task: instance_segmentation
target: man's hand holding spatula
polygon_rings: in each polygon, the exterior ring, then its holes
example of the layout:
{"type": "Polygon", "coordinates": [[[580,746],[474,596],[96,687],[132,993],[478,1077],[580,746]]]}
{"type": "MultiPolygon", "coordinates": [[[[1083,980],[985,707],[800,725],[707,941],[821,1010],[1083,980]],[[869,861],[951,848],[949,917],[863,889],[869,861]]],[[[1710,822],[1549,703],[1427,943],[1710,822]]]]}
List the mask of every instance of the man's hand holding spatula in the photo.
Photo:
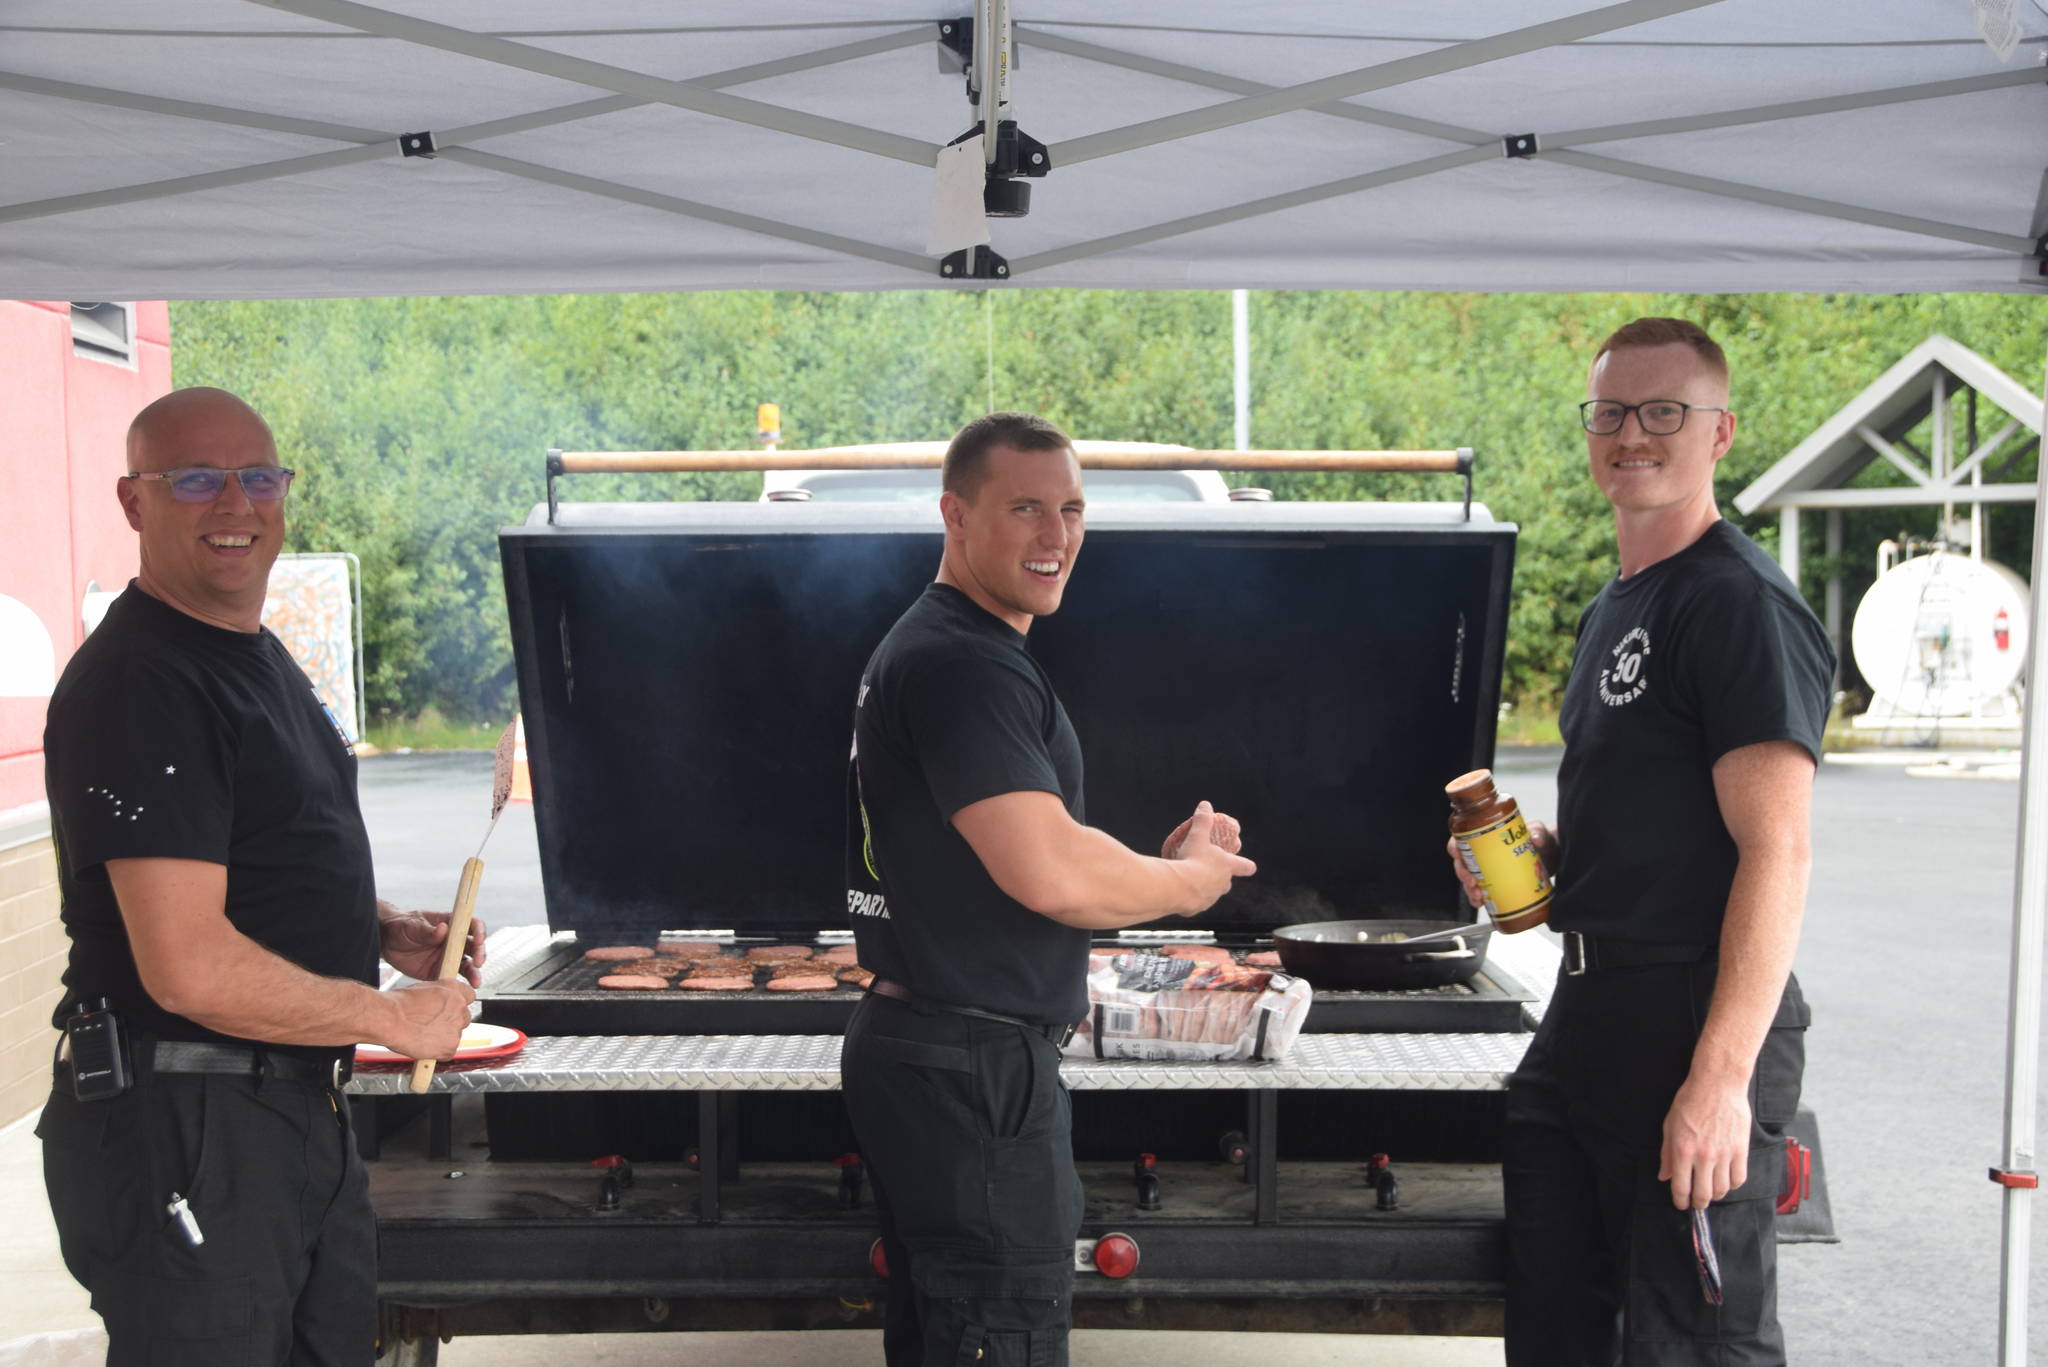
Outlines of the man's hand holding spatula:
{"type": "MultiPolygon", "coordinates": [[[[465,861],[452,910],[446,917],[424,912],[412,933],[422,938],[421,957],[425,966],[438,953],[437,978],[445,986],[460,988],[473,1000],[470,988],[481,985],[480,968],[484,960],[484,929],[482,921],[472,916],[483,867],[480,856],[495,829],[512,789],[515,736],[515,725],[508,725],[496,746],[491,820],[476,855],[465,861]]],[[[454,1052],[453,1046],[445,1052],[417,1054],[408,1088],[415,1093],[427,1091],[434,1073],[434,1059],[447,1057],[454,1052]]],[[[468,1023],[467,1000],[457,1028],[458,1046],[461,1027],[468,1023]]]]}
{"type": "Polygon", "coordinates": [[[393,1050],[414,1059],[445,1059],[453,1056],[470,1021],[470,1011],[485,955],[486,926],[481,918],[471,918],[461,955],[453,969],[443,971],[453,912],[405,911],[380,901],[380,951],[386,963],[419,983],[385,994],[396,1018],[392,1026],[408,1042],[380,1041],[393,1050]]]}

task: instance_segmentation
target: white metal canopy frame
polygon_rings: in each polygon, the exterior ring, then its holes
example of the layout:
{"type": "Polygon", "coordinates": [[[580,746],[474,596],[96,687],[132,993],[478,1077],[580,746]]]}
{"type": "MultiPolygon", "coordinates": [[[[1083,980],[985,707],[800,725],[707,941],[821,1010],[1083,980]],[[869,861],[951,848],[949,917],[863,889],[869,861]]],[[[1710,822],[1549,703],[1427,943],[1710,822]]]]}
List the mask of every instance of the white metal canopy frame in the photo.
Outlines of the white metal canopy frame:
{"type": "Polygon", "coordinates": [[[1579,0],[1468,0],[1452,22],[1424,0],[1244,7],[1212,0],[1120,5],[1054,0],[1011,18],[1008,0],[950,0],[924,18],[862,0],[693,4],[684,24],[659,0],[594,0],[568,9],[540,0],[119,0],[14,0],[0,29],[0,296],[90,298],[422,294],[776,287],[869,289],[948,284],[927,244],[935,156],[962,127],[986,133],[993,205],[1014,173],[996,169],[1000,128],[1024,129],[1044,156],[1014,174],[1042,178],[1033,214],[1000,224],[1001,280],[1040,285],[1516,289],[2042,290],[2044,21],[2021,3],[2019,49],[2002,63],[1972,29],[1966,0],[1630,0],[1586,10],[1579,0]]]}
{"type": "MultiPolygon", "coordinates": [[[[13,0],[0,14],[0,297],[94,299],[637,291],[728,288],[875,289],[970,286],[1872,292],[2048,289],[2047,18],[2040,0],[1486,0],[1307,0],[1253,7],[1224,0],[1024,0],[954,0],[923,13],[861,0],[395,0],[13,0]],[[930,244],[935,160],[963,128],[984,134],[988,206],[1015,215],[1028,177],[1032,203],[946,277],[930,244]],[[1978,36],[1978,23],[2017,35],[2003,60],[1978,36]]],[[[2024,1362],[2044,898],[2048,893],[2048,709],[2028,708],[2009,1010],[2001,1362],[2024,1362]]],[[[2048,593],[2035,592],[2029,651],[2048,634],[2048,593]]],[[[2036,536],[2034,584],[2048,584],[2048,537],[2036,536]]]]}

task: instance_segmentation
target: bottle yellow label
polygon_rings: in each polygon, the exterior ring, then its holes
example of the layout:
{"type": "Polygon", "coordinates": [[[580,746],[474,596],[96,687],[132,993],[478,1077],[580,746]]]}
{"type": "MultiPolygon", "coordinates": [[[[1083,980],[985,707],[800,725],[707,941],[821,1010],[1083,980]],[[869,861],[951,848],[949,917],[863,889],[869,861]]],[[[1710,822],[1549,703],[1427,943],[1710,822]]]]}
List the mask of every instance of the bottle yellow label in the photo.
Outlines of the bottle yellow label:
{"type": "Polygon", "coordinates": [[[1526,821],[1518,814],[1482,830],[1457,837],[1457,843],[1465,868],[1478,880],[1489,916],[1500,925],[1545,904],[1552,894],[1549,875],[1529,833],[1526,821]]]}

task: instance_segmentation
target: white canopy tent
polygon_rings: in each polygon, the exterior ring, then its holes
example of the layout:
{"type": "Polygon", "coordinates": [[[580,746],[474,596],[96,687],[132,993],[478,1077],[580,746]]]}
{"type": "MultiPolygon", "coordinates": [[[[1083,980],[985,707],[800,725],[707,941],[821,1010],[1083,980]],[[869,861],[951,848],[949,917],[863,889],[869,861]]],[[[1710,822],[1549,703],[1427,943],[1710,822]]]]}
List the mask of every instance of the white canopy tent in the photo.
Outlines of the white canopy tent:
{"type": "MultiPolygon", "coordinates": [[[[2041,291],[2048,287],[2048,20],[2038,0],[1503,0],[1299,0],[1283,8],[1202,0],[1023,0],[1001,69],[980,76],[1042,155],[1030,216],[996,221],[984,285],[1197,288],[1747,291],[2041,291]],[[2001,60],[1979,29],[2018,44],[2001,60]]],[[[1007,0],[958,0],[921,12],[868,0],[582,0],[98,0],[15,0],[0,12],[0,297],[90,300],[776,288],[959,288],[928,250],[938,149],[979,121],[942,39],[1006,32],[1007,0]]],[[[2004,1172],[2032,1170],[2043,902],[2048,895],[2048,709],[2029,709],[2012,964],[2004,1172]]],[[[2029,1190],[2007,1185],[2001,1360],[2024,1362],[2029,1190]]],[[[2048,634],[2048,594],[2035,593],[2033,642],[2048,634]]]]}
{"type": "MultiPolygon", "coordinates": [[[[1030,216],[996,225],[1011,282],[1045,286],[1877,292],[2040,289],[2047,22],[2030,0],[2011,0],[2025,38],[2003,63],[1975,32],[1969,0],[1638,0],[1589,9],[1579,0],[1391,0],[1248,7],[1208,0],[1104,6],[1085,0],[1045,0],[1015,14],[1014,117],[1050,158],[1030,216]]],[[[973,120],[960,75],[940,72],[939,22],[972,14],[974,0],[917,12],[861,0],[670,4],[660,0],[393,0],[382,7],[328,0],[13,0],[0,24],[0,295],[109,299],[768,288],[891,289],[941,283],[927,245],[935,152],[973,120]],[[400,137],[430,132],[435,156],[405,156],[400,137]]]]}

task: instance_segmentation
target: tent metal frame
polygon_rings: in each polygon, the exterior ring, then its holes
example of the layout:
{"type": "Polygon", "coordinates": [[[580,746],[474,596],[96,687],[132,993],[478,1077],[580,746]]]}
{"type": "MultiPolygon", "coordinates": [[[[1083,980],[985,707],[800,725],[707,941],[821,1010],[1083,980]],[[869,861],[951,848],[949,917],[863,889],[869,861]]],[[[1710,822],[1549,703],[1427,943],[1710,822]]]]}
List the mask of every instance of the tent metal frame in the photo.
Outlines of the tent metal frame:
{"type": "MultiPolygon", "coordinates": [[[[1597,9],[1294,85],[1275,87],[1022,27],[1016,43],[1228,93],[1235,99],[1070,140],[1050,148],[1053,166],[1065,166],[1303,110],[1458,143],[1456,150],[1041,252],[1011,262],[1007,279],[1201,230],[1446,172],[1502,156],[1544,162],[1812,215],[2009,252],[2018,260],[2042,257],[2048,226],[2048,177],[2028,236],[1927,219],[1578,150],[1593,144],[1727,128],[2048,82],[2041,68],[1728,110],[1545,133],[1501,134],[1352,104],[1354,97],[1711,6],[1720,0],[1627,0],[1597,9]]],[[[326,171],[392,157],[424,155],[856,257],[931,277],[937,263],[922,254],[484,151],[472,144],[655,103],[917,165],[931,166],[941,145],[722,92],[726,88],[937,41],[936,23],[687,80],[673,80],[392,12],[352,0],[246,0],[313,20],[611,92],[602,98],[429,133],[423,147],[399,133],[0,72],[0,89],[348,143],[344,149],[0,207],[0,224],[326,171]]],[[[992,122],[1008,111],[1011,63],[999,61],[981,121],[992,122]]],[[[993,0],[979,0],[982,33],[1009,34],[1007,5],[995,23],[986,22],[993,0]]]]}
{"type": "MultiPolygon", "coordinates": [[[[1495,134],[1395,116],[1348,103],[1357,96],[1713,5],[1719,0],[1625,0],[1584,13],[1278,89],[1023,29],[1016,41],[1232,93],[1218,104],[1078,138],[1050,149],[1055,168],[1306,109],[1458,143],[1443,154],[1039,253],[1014,262],[1006,278],[1195,231],[1449,171],[1494,157],[1526,158],[1790,211],[2011,252],[2023,286],[2048,286],[2048,177],[2025,236],[1947,223],[1583,151],[1585,145],[1832,113],[1898,101],[1935,99],[2048,80],[2040,67],[1982,77],[1547,134],[1495,134]]],[[[932,166],[939,145],[723,92],[722,88],[934,40],[936,24],[693,80],[672,80],[409,17],[350,0],[247,0],[252,4],[607,91],[606,98],[422,136],[329,124],[0,72],[0,88],[349,143],[318,154],[0,207],[0,224],[328,170],[397,156],[437,155],[464,164],[900,267],[907,285],[938,283],[932,260],[920,254],[489,153],[468,145],[488,138],[654,103],[915,164],[932,166]]],[[[2000,1361],[2016,1365],[2026,1358],[2026,1296],[2041,977],[2041,929],[2048,878],[2048,707],[2027,709],[2012,964],[2004,1166],[1992,1174],[2005,1188],[2000,1361]]],[[[2036,534],[2031,652],[2048,630],[2048,535],[2036,534]]]]}

